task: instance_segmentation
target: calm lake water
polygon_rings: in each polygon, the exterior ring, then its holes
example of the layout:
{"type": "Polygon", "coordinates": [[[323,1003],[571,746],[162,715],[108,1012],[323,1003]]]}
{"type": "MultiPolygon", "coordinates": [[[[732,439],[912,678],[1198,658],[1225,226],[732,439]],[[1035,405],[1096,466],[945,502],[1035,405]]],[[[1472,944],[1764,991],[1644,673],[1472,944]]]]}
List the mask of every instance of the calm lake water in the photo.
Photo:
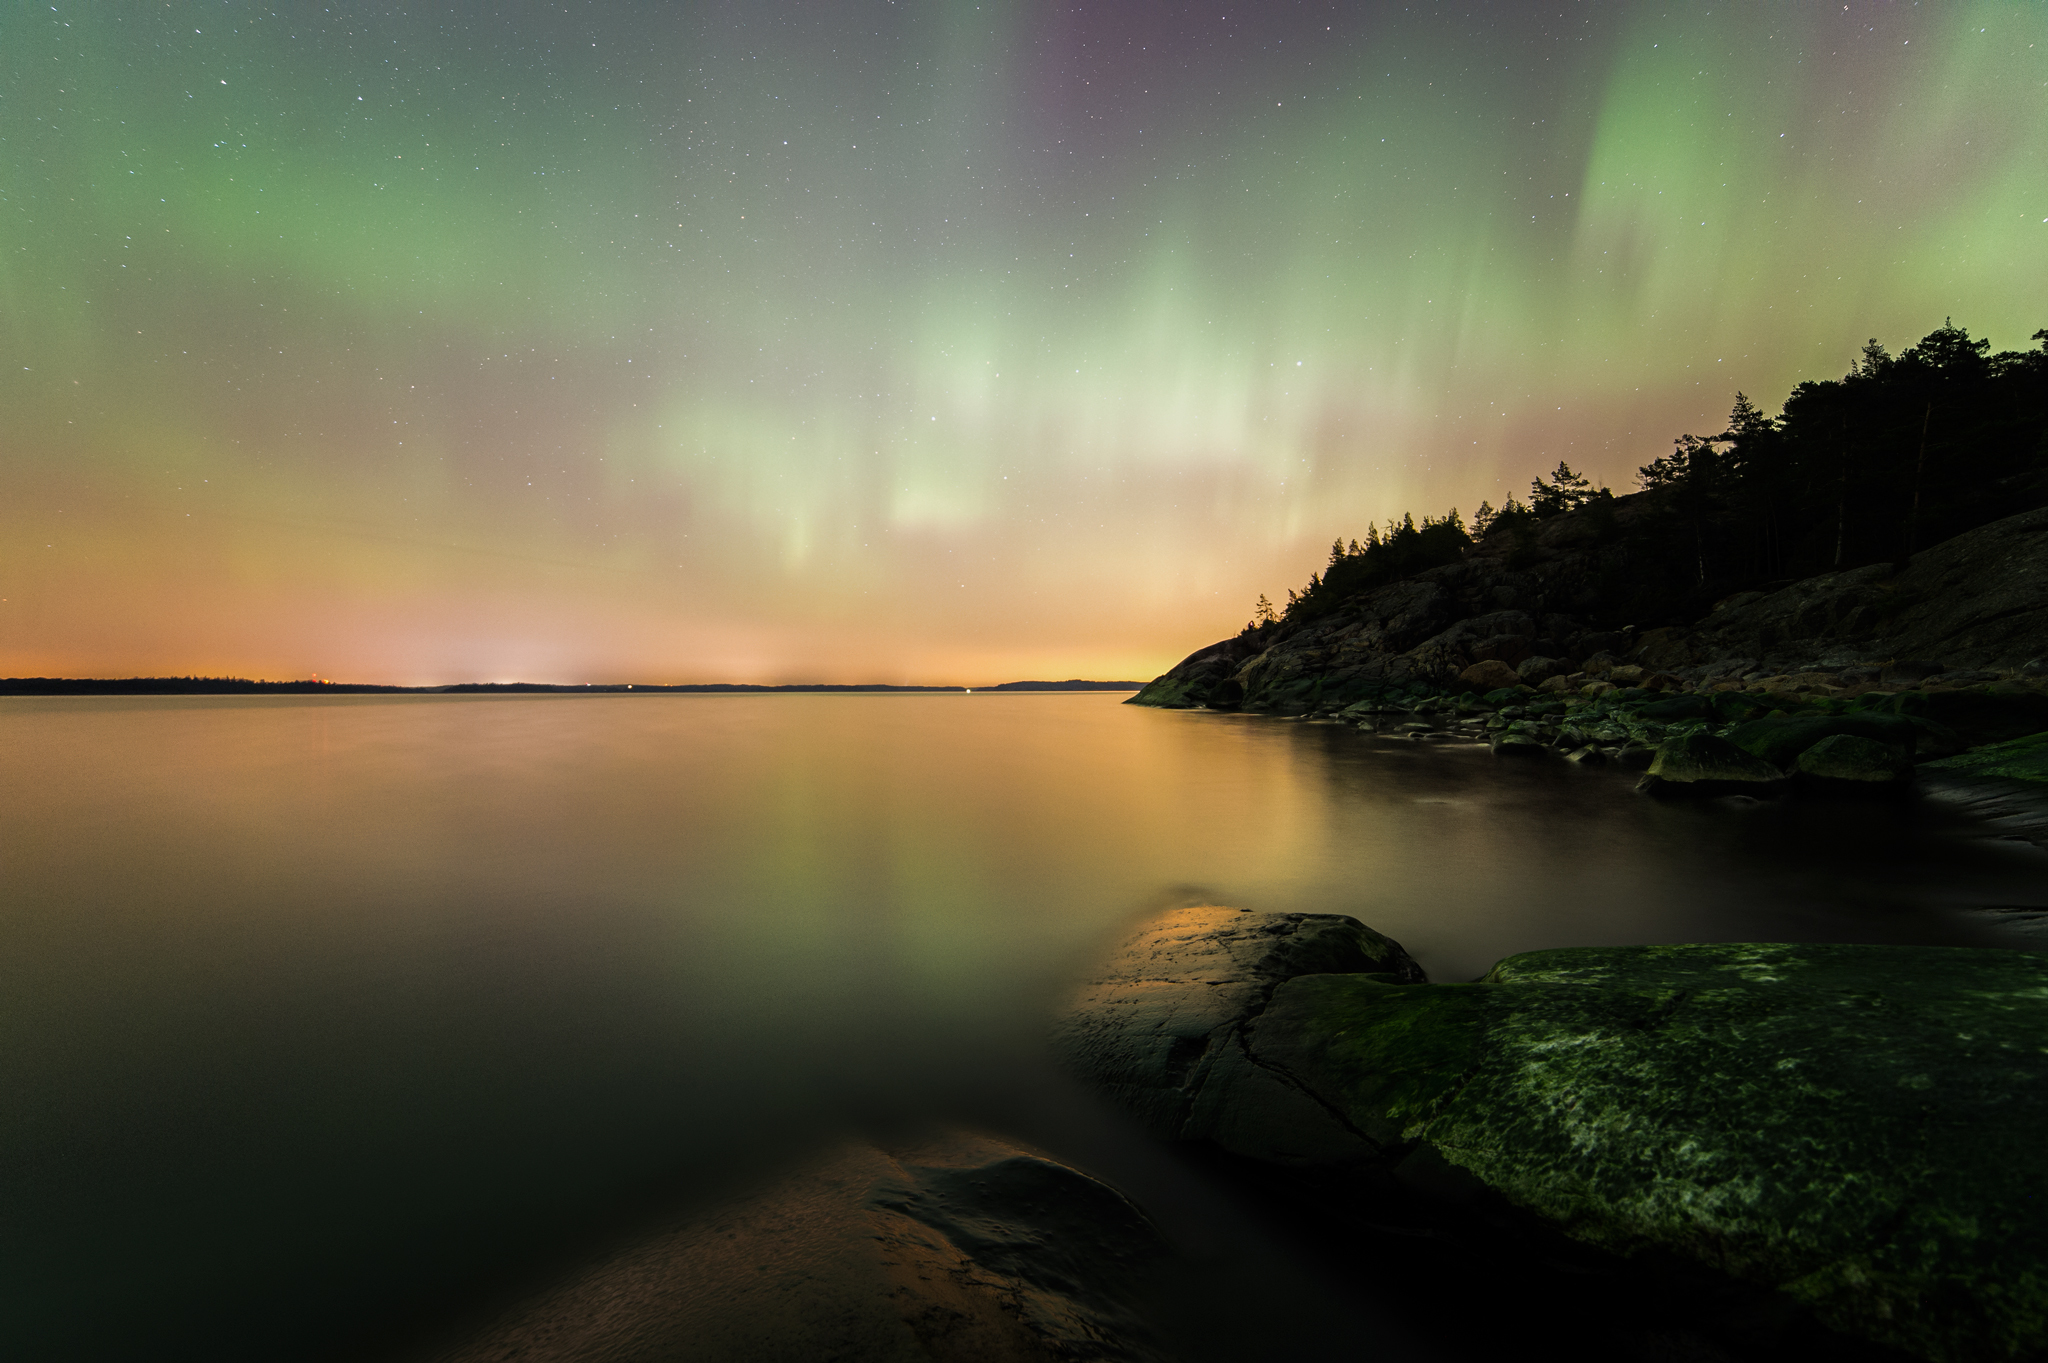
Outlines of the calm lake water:
{"type": "Polygon", "coordinates": [[[1840,940],[2038,946],[1987,905],[2043,904],[2041,853],[1952,835],[1928,813],[1887,807],[1700,809],[1635,798],[1627,775],[1375,738],[1337,726],[1127,707],[1119,694],[0,699],[0,1020],[4,1020],[2,1350],[18,1357],[166,1357],[195,1346],[212,1358],[340,1356],[650,1186],[681,1196],[792,1155],[825,1132],[925,1115],[989,1117],[1023,1087],[1040,1018],[1074,969],[1137,913],[1178,901],[1353,914],[1405,944],[1438,979],[1473,978],[1503,954],[1549,946],[1697,940],[1840,940]]]}

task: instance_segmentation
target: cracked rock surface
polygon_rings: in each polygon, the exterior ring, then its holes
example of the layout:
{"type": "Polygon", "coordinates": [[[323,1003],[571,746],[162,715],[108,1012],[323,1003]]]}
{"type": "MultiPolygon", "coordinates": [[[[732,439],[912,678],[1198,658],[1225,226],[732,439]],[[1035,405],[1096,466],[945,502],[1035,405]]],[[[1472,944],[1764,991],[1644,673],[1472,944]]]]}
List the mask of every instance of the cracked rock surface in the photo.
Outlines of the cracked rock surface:
{"type": "Polygon", "coordinates": [[[1301,970],[1277,953],[1255,958],[1264,916],[1188,910],[1133,938],[1122,965],[1094,984],[1062,1031],[1070,1063],[1162,1136],[1205,1141],[1257,1163],[1326,1170],[1331,1186],[1399,1183],[1447,1203],[1511,1208],[1575,1242],[1623,1260],[1670,1262],[1746,1284],[1848,1336],[1939,1363],[2048,1357],[2048,1165],[2039,1152],[2048,1123],[2048,955],[1991,949],[1840,945],[1722,944],[1550,950],[1507,958],[1476,984],[1427,985],[1394,945],[1341,917],[1294,926],[1306,942],[1356,940],[1368,970],[1328,965],[1339,953],[1300,952],[1301,970]]]}

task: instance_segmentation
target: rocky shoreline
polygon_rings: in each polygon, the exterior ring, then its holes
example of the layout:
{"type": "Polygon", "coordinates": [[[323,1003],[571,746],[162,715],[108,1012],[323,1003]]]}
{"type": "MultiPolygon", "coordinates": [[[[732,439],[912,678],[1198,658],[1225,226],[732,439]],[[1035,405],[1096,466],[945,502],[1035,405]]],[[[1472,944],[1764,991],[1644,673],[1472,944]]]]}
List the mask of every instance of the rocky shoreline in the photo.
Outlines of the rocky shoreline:
{"type": "Polygon", "coordinates": [[[1068,1070],[1159,1140],[1201,1145],[1267,1174],[1267,1183],[1351,1240],[1391,1227],[1415,1237],[1496,1244],[1670,1302],[1641,1357],[2035,1359],[2048,1354],[2048,1232],[2036,1211],[2048,1190],[2036,1143],[2048,1110],[2048,955],[1994,949],[1835,945],[1729,944],[1550,950],[1510,957],[1473,984],[1433,984],[1397,944],[1340,914],[1260,914],[1209,905],[1170,911],[1138,929],[1084,987],[1056,1032],[1068,1070]]]}
{"type": "MultiPolygon", "coordinates": [[[[1650,1350],[1657,1357],[1857,1356],[1962,1360],[2048,1358],[2048,1241],[2033,1210],[2048,1193],[2033,1145],[2048,1114],[2048,955],[1988,948],[1756,944],[1557,949],[1510,957],[1473,984],[1431,984],[1398,946],[1349,918],[1197,908],[1148,923],[1079,997],[1058,1034],[1068,1066],[1159,1139],[1217,1149],[1337,1225],[1406,1220],[1417,1233],[1516,1244],[1537,1258],[1582,1251],[1582,1272],[1679,1289],[1678,1336],[1650,1350]]],[[[1696,620],[1640,628],[1603,617],[1633,518],[1655,524],[1647,497],[1547,520],[1535,540],[1490,536],[1452,563],[1199,649],[1129,702],[1353,725],[1387,742],[1488,744],[1501,759],[1556,758],[1619,769],[1648,797],[1739,801],[1888,797],[1940,802],[1991,835],[2048,846],[2048,508],[1995,521],[1911,557],[1727,596],[1696,620]]]]}
{"type": "Polygon", "coordinates": [[[1833,794],[1921,791],[1969,808],[1989,802],[2005,833],[2048,844],[2048,726],[2048,508],[1994,522],[1917,555],[1906,566],[1877,565],[1727,598],[1693,626],[1604,627],[1596,617],[1600,524],[1575,512],[1549,521],[1535,559],[1509,543],[1481,542],[1464,560],[1364,594],[1317,620],[1272,623],[1199,650],[1131,698],[1132,705],[1223,710],[1354,724],[1376,734],[1422,742],[1485,741],[1502,757],[1554,753],[1579,763],[1613,763],[1644,773],[1642,788],[1657,794],[1770,797],[1792,789],[1833,794]],[[1553,599],[1580,607],[1578,614],[1543,609],[1553,599]]]}

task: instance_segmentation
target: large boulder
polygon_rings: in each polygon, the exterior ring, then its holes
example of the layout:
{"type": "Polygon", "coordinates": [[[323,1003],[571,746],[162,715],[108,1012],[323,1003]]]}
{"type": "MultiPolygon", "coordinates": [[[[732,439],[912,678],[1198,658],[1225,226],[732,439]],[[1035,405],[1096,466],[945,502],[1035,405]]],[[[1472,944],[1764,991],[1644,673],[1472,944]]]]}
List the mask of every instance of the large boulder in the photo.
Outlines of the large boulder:
{"type": "Polygon", "coordinates": [[[1649,770],[1653,788],[1672,793],[1715,794],[1754,792],[1782,783],[1784,775],[1776,766],[1750,754],[1731,742],[1703,731],[1669,739],[1658,746],[1649,770]]]}
{"type": "Polygon", "coordinates": [[[1954,732],[1967,747],[2011,740],[2048,729],[2048,695],[2031,688],[2006,683],[1945,690],[1935,689],[1901,691],[1874,703],[1872,710],[1899,716],[1922,726],[1935,725],[1954,732]]]}
{"type": "Polygon", "coordinates": [[[1463,685],[1480,692],[1489,692],[1499,688],[1516,686],[1521,679],[1516,669],[1501,661],[1494,659],[1486,659],[1467,668],[1458,675],[1458,681],[1463,685]]]}
{"type": "Polygon", "coordinates": [[[1147,1319],[1173,1251],[1124,1195],[1074,1168],[997,1140],[958,1132],[885,1148],[851,1141],[765,1187],[717,1206],[681,1215],[531,1290],[417,1359],[421,1363],[633,1363],[657,1359],[1051,1363],[1072,1358],[1164,1363],[1171,1354],[1147,1319]]]}
{"type": "Polygon", "coordinates": [[[1916,731],[1911,721],[1899,716],[1872,712],[1840,715],[1805,715],[1757,718],[1737,725],[1726,735],[1730,743],[1746,753],[1779,767],[1790,767],[1799,755],[1823,740],[1838,735],[1849,735],[1882,743],[1909,758],[1915,753],[1916,731]]]}
{"type": "MultiPolygon", "coordinates": [[[[1154,1135],[1173,1140],[1189,1136],[1193,1103],[1217,1065],[1231,1065],[1241,1057],[1243,1028],[1282,981],[1304,974],[1382,972],[1390,979],[1420,981],[1424,972],[1398,945],[1345,915],[1253,913],[1223,906],[1195,906],[1170,911],[1144,923],[1112,952],[1055,1027],[1055,1046],[1068,1067],[1114,1100],[1154,1135]]],[[[1296,1118],[1313,1126],[1313,1112],[1296,1118]]]]}
{"type": "MultiPolygon", "coordinates": [[[[1219,1007],[1176,1048],[1155,1028],[1067,1023],[1066,1035],[1097,1043],[1069,1061],[1162,1136],[1208,1142],[1242,1159],[1320,1178],[1335,1208],[1404,1188],[1444,1206],[1451,1225],[1493,1207],[1622,1263],[1683,1265],[1693,1277],[1748,1285],[1842,1333],[1939,1363],[2043,1358],[2048,1327],[2048,1169],[2038,1150],[2048,1111],[2048,956],[1994,949],[1722,944],[1543,951],[1505,959],[1479,984],[1400,984],[1396,972],[1306,974],[1244,993],[1229,1019],[1219,1007]]],[[[1160,992],[1197,990],[1199,971],[1147,981],[1160,992]]],[[[1196,941],[1176,947],[1190,964],[1204,959],[1196,941]]]]}
{"type": "Polygon", "coordinates": [[[1912,782],[1914,771],[1911,759],[1894,746],[1869,738],[1848,734],[1836,734],[1823,738],[1800,754],[1794,764],[1797,774],[1827,785],[1878,787],[1896,786],[1912,782]]]}

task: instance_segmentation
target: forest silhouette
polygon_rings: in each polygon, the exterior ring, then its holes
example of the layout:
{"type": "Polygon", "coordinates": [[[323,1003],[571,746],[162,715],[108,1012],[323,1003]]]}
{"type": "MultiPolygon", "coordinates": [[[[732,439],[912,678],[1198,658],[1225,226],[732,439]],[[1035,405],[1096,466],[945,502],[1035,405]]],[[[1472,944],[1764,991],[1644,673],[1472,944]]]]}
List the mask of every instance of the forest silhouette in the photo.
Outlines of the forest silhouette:
{"type": "Polygon", "coordinates": [[[1533,480],[1527,504],[1511,496],[1498,511],[1482,502],[1468,529],[1456,509],[1417,524],[1411,514],[1332,546],[1329,563],[1277,610],[1262,596],[1247,634],[1328,615],[1356,595],[1459,560],[1476,544],[1501,548],[1512,564],[1533,559],[1543,522],[1571,512],[1589,512],[1591,534],[1613,550],[1595,614],[1607,622],[1684,623],[1727,595],[1883,561],[1903,562],[1919,550],[1978,526],[2048,503],[2048,328],[2034,333],[2038,349],[1991,354],[1988,343],[1949,321],[1894,357],[1873,337],[1843,378],[1798,383],[1775,418],[1766,415],[1738,391],[1726,430],[1712,436],[1679,435],[1671,452],[1638,469],[1638,491],[1619,498],[1560,462],[1553,473],[1533,480]],[[1624,501],[1638,504],[1624,525],[1615,508],[1624,501]]]}

